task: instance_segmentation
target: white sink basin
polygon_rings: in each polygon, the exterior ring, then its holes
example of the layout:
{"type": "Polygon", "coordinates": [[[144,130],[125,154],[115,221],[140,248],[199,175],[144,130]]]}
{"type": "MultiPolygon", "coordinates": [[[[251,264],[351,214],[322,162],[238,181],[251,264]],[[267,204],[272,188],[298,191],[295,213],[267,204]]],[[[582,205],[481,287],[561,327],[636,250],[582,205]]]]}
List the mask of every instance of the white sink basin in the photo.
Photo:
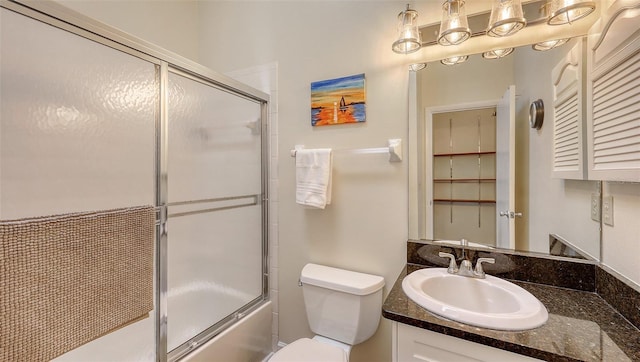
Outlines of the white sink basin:
{"type": "Polygon", "coordinates": [[[508,281],[488,275],[484,279],[480,279],[450,274],[443,268],[429,268],[418,270],[408,275],[403,281],[402,287],[407,296],[415,302],[429,311],[440,316],[463,323],[480,327],[501,330],[523,330],[535,328],[544,324],[548,318],[547,310],[537,298],[522,288],[508,281]]]}

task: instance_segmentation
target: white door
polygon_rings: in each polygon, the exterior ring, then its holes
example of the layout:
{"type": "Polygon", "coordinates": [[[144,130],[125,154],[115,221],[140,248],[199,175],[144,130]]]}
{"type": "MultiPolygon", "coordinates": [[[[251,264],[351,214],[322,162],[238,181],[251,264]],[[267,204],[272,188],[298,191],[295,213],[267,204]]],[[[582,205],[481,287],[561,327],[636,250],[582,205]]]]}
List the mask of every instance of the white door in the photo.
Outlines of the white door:
{"type": "Polygon", "coordinates": [[[497,107],[496,130],[496,211],[498,214],[496,217],[496,243],[497,247],[515,249],[515,217],[520,214],[515,212],[515,100],[515,86],[511,84],[508,88],[497,107]]]}

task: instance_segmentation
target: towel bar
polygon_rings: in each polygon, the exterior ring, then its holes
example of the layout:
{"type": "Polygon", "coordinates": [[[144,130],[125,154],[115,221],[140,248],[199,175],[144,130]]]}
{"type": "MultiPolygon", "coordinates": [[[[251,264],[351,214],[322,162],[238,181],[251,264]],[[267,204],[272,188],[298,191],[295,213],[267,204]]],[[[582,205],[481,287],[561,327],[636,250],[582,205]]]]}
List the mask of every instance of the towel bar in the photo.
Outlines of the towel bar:
{"type": "MultiPolygon", "coordinates": [[[[389,153],[389,162],[402,162],[402,139],[389,139],[387,147],[370,148],[350,149],[337,149],[333,151],[337,153],[350,154],[364,154],[385,153],[389,153]]],[[[304,149],[304,145],[296,145],[294,149],[290,150],[291,157],[295,157],[297,150],[304,149]]]]}

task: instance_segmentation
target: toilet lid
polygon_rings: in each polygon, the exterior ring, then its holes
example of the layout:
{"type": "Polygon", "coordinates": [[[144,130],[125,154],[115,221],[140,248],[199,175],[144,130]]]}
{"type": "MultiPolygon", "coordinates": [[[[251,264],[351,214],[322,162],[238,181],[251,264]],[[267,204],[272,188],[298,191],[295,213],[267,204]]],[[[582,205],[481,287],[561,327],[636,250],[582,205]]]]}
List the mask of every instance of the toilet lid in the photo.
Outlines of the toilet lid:
{"type": "Polygon", "coordinates": [[[346,351],[339,347],[331,345],[307,338],[301,338],[281,349],[272,356],[269,360],[269,362],[330,362],[328,361],[344,362],[348,362],[346,351]]]}

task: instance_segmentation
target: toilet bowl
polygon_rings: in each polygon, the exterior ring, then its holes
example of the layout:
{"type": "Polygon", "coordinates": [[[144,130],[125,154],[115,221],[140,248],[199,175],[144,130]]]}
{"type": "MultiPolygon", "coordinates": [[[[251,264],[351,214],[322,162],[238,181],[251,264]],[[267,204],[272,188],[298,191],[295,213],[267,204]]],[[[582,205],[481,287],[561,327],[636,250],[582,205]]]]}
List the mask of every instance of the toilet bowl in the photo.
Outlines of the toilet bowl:
{"type": "Polygon", "coordinates": [[[305,338],[298,339],[279,350],[270,358],[269,362],[348,362],[351,347],[368,339],[376,332],[379,323],[382,300],[382,289],[384,285],[384,278],[378,276],[351,271],[315,264],[308,264],[302,269],[300,280],[302,286],[306,313],[310,328],[316,335],[313,339],[305,338]]]}

